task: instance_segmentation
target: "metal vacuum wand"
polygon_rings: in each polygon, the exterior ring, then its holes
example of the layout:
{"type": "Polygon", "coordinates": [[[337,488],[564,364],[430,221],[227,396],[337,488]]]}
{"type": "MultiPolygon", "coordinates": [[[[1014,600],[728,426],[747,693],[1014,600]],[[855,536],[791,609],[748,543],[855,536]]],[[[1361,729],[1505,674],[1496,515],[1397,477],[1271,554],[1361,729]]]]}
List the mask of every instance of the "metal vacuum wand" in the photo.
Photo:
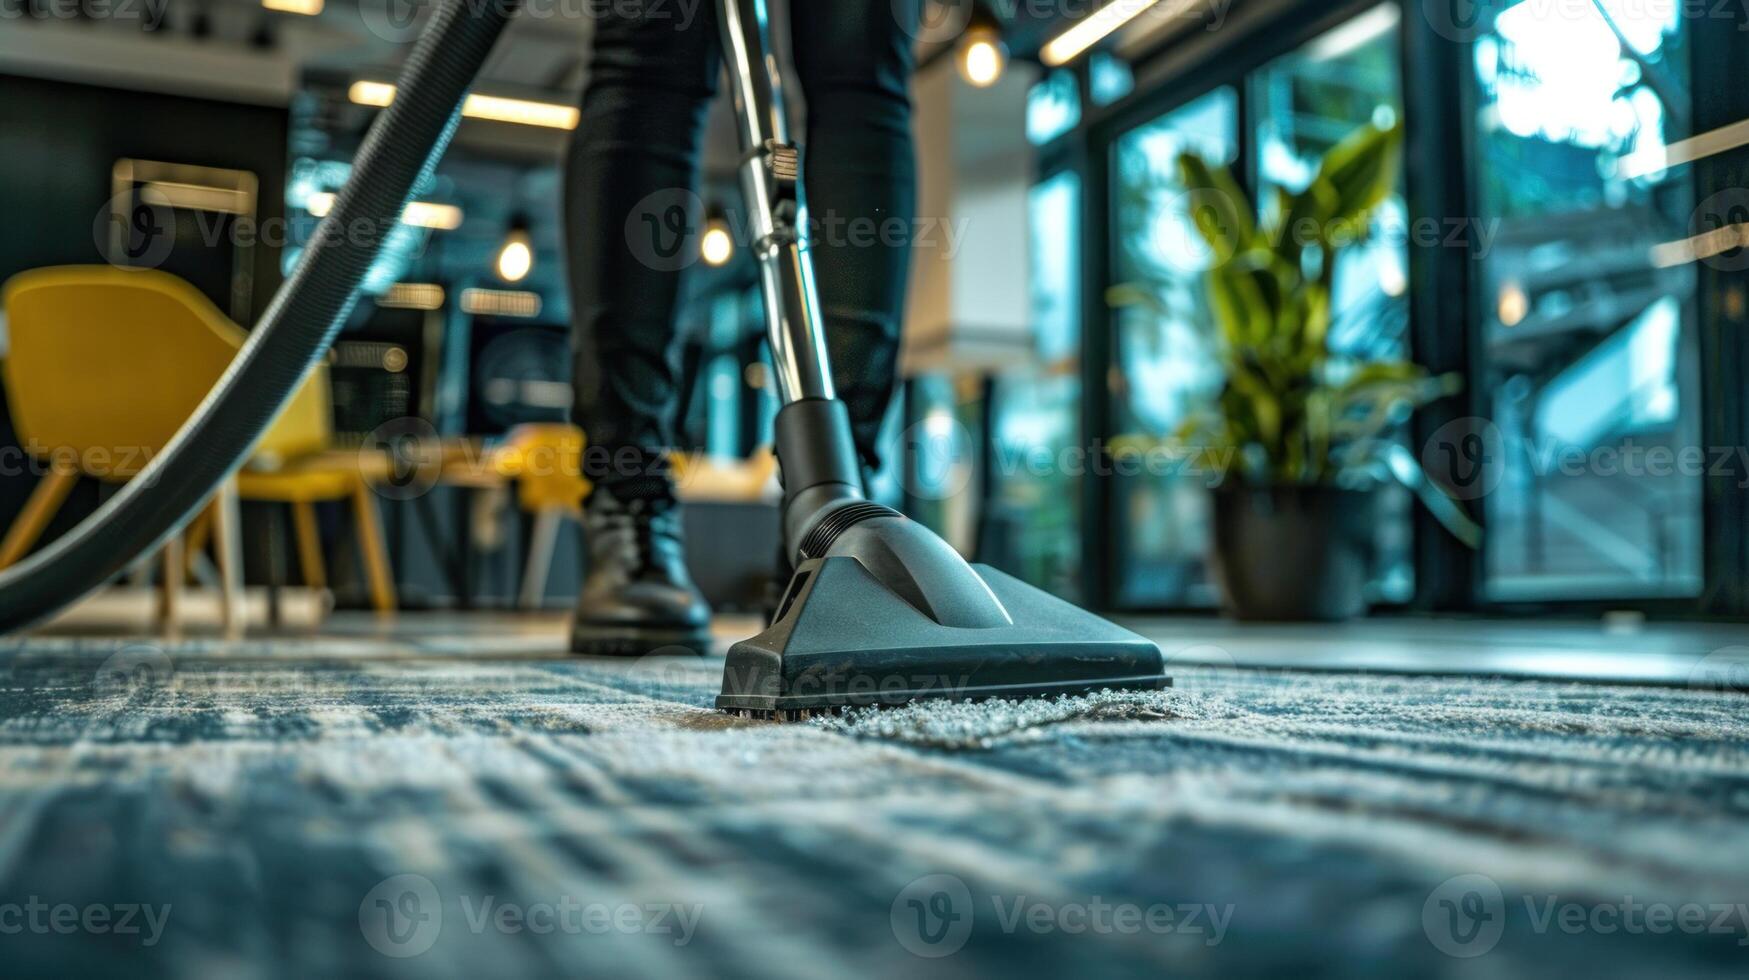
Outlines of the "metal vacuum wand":
{"type": "Polygon", "coordinates": [[[1169,684],[1157,645],[991,568],[971,565],[929,528],[866,498],[847,409],[834,394],[808,240],[807,215],[797,148],[788,140],[778,67],[767,46],[765,0],[720,0],[720,29],[744,154],[741,180],[760,267],[768,326],[784,404],[773,425],[784,485],[783,532],[795,569],[768,629],[729,648],[717,707],[745,715],[795,719],[852,705],[895,704],[925,698],[975,698],[1070,694],[1109,688],[1156,689],[1169,684]]]}
{"type": "Polygon", "coordinates": [[[744,159],[739,172],[752,237],[751,250],[759,264],[769,337],[784,406],[775,423],[776,452],[782,468],[785,542],[792,559],[799,559],[806,534],[830,504],[863,498],[862,478],[845,407],[836,397],[824,336],[821,309],[809,249],[806,206],[797,146],[790,140],[777,61],[769,50],[765,0],[721,0],[719,26],[744,159]]]}

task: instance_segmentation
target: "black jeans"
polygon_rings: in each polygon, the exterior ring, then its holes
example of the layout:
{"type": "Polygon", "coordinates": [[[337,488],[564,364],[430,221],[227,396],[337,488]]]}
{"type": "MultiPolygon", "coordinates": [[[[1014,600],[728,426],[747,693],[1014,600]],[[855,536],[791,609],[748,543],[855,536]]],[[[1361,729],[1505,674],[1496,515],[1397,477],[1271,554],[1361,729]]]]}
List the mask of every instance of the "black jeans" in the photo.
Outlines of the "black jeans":
{"type": "MultiPolygon", "coordinates": [[[[633,496],[660,489],[648,479],[627,479],[626,458],[653,465],[675,442],[678,385],[675,334],[681,268],[695,256],[702,223],[692,192],[696,182],[702,122],[717,88],[721,57],[715,0],[600,4],[587,87],[565,174],[567,254],[573,312],[576,402],[574,416],[588,438],[585,475],[633,496]]],[[[851,412],[855,441],[865,467],[880,468],[876,435],[893,393],[916,191],[908,87],[921,0],[794,0],[790,6],[793,59],[807,109],[803,148],[803,180],[813,234],[813,254],[836,390],[851,412]]]]}

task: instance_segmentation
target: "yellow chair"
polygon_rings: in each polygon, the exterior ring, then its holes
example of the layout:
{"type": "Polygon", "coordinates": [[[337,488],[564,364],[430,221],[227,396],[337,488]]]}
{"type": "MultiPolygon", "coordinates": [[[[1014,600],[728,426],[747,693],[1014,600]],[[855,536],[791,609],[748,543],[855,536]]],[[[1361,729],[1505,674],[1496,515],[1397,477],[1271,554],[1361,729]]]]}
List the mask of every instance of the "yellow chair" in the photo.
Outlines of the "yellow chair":
{"type": "MultiPolygon", "coordinates": [[[[10,341],[3,372],[14,427],[27,452],[47,464],[47,471],[0,545],[0,569],[25,556],[81,475],[121,484],[134,476],[190,416],[233,359],[247,335],[187,282],[163,272],[98,266],[66,266],[34,270],[14,276],[2,291],[10,341]]],[[[350,499],[375,609],[387,614],[396,603],[376,504],[352,454],[330,453],[331,414],[327,368],[318,366],[259,442],[244,469],[217,493],[202,514],[201,526],[210,528],[221,578],[227,632],[241,630],[241,599],[237,499],[290,504],[303,575],[312,588],[326,586],[313,503],[350,499]]],[[[177,595],[184,573],[181,539],[175,539],[163,550],[163,618],[168,631],[176,628],[177,595]]]]}
{"type": "MultiPolygon", "coordinates": [[[[581,519],[581,505],[591,486],[580,470],[586,437],[579,427],[563,423],[529,423],[512,428],[493,458],[493,470],[516,483],[518,507],[535,517],[519,591],[518,606],[533,610],[543,605],[548,577],[564,518],[581,519]]],[[[737,502],[760,499],[772,485],[778,464],[770,447],[761,447],[745,460],[723,460],[676,452],[671,458],[673,476],[682,499],[693,501],[713,500],[737,502]]]]}
{"type": "Polygon", "coordinates": [[[514,428],[497,451],[493,465],[499,474],[516,482],[518,507],[536,517],[519,590],[518,605],[526,610],[540,607],[564,517],[581,518],[581,503],[590,487],[580,470],[585,437],[578,427],[562,423],[529,423],[514,428]]]}

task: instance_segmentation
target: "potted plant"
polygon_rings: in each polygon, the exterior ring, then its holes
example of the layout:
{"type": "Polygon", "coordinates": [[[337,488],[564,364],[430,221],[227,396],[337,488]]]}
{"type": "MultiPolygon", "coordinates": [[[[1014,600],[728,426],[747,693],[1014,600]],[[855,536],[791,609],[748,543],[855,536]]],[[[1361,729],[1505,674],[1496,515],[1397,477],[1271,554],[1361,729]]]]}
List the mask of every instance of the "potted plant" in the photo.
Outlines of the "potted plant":
{"type": "MultiPolygon", "coordinates": [[[[1423,474],[1415,457],[1395,439],[1412,409],[1458,390],[1460,378],[1434,375],[1406,360],[1365,360],[1330,349],[1332,284],[1341,249],[1368,234],[1375,211],[1395,185],[1401,157],[1401,128],[1368,125],[1331,148],[1308,187],[1296,193],[1277,188],[1264,218],[1228,170],[1187,152],[1177,162],[1192,223],[1212,253],[1206,279],[1215,348],[1224,378],[1210,405],[1192,415],[1170,440],[1179,450],[1214,467],[1211,569],[1231,614],[1246,619],[1335,621],[1363,613],[1378,486],[1393,479],[1411,488],[1453,534],[1475,546],[1481,530],[1423,474]]],[[[1114,305],[1145,305],[1164,310],[1159,291],[1144,282],[1115,286],[1109,298],[1114,305]]]]}

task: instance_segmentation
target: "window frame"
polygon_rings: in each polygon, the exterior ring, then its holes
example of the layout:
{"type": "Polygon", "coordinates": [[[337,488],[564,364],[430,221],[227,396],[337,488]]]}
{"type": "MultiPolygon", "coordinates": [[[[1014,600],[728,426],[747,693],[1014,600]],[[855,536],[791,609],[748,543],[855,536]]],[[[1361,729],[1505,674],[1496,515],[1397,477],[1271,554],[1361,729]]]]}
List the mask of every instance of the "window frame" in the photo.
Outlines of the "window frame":
{"type": "MultiPolygon", "coordinates": [[[[1223,30],[1178,37],[1133,62],[1133,92],[1103,107],[1092,102],[1088,58],[1075,65],[1082,110],[1076,125],[1039,149],[1040,180],[1068,166],[1081,172],[1083,437],[1099,451],[1095,462],[1110,464],[1115,319],[1104,304],[1117,246],[1110,208],[1115,144],[1127,132],[1220,87],[1233,86],[1237,96],[1237,172],[1251,183],[1256,170],[1253,108],[1247,78],[1257,69],[1378,5],[1380,0],[1276,0],[1235,6],[1223,30]]],[[[1693,598],[1487,599],[1482,555],[1451,538],[1421,506],[1415,509],[1412,550],[1416,587],[1409,603],[1374,607],[1381,612],[1591,615],[1624,608],[1654,616],[1749,617],[1749,494],[1740,489],[1749,472],[1739,458],[1728,471],[1707,477],[1703,489],[1703,585],[1693,598]]],[[[1471,43],[1439,36],[1418,2],[1390,0],[1400,8],[1399,60],[1406,131],[1404,194],[1410,217],[1476,214],[1474,113],[1479,100],[1471,43]],[[1425,84],[1428,78],[1449,79],[1452,84],[1425,84]]],[[[1467,380],[1483,376],[1478,290],[1481,270],[1467,249],[1409,245],[1410,352],[1434,372],[1460,371],[1467,380]]],[[[1749,276],[1704,266],[1699,271],[1702,441],[1709,446],[1749,446],[1749,395],[1738,382],[1749,370],[1749,276]]],[[[1686,18],[1692,77],[1709,80],[1692,86],[1695,133],[1749,118],[1749,61],[1735,56],[1749,12],[1738,8],[1724,17],[1686,18]]],[[[1127,612],[1204,615],[1207,608],[1117,606],[1116,485],[1105,466],[1094,465],[1083,477],[1083,553],[1088,605],[1127,612]]],[[[1749,146],[1690,163],[1697,202],[1724,188],[1749,186],[1749,146]]],[[[1485,393],[1468,383],[1463,393],[1415,413],[1410,432],[1417,445],[1453,418],[1484,415],[1485,393]]],[[[1481,521],[1481,507],[1468,508],[1481,521]]]]}
{"type": "MultiPolygon", "coordinates": [[[[1111,378],[1119,368],[1115,356],[1116,319],[1103,300],[1115,268],[1117,230],[1109,212],[1117,142],[1127,133],[1220,88],[1229,87],[1235,92],[1236,128],[1234,173],[1251,187],[1257,169],[1253,102],[1248,79],[1256,70],[1382,3],[1394,3],[1402,11],[1400,37],[1414,14],[1399,0],[1350,0],[1330,5],[1297,1],[1272,16],[1243,15],[1260,7],[1236,8],[1226,30],[1201,34],[1168,45],[1131,64],[1136,84],[1131,94],[1104,107],[1091,105],[1089,71],[1085,61],[1077,66],[1083,98],[1082,123],[1058,140],[1076,140],[1083,146],[1084,268],[1089,286],[1083,294],[1084,386],[1084,432],[1098,453],[1084,478],[1083,500],[1087,502],[1083,536],[1088,599],[1099,607],[1130,613],[1207,615],[1212,606],[1120,604],[1117,599],[1118,556],[1113,546],[1119,503],[1108,448],[1114,435],[1111,378]]],[[[1379,603],[1375,611],[1405,609],[1405,604],[1379,603]]],[[[1424,533],[1418,522],[1411,530],[1417,542],[1424,533]]]]}

